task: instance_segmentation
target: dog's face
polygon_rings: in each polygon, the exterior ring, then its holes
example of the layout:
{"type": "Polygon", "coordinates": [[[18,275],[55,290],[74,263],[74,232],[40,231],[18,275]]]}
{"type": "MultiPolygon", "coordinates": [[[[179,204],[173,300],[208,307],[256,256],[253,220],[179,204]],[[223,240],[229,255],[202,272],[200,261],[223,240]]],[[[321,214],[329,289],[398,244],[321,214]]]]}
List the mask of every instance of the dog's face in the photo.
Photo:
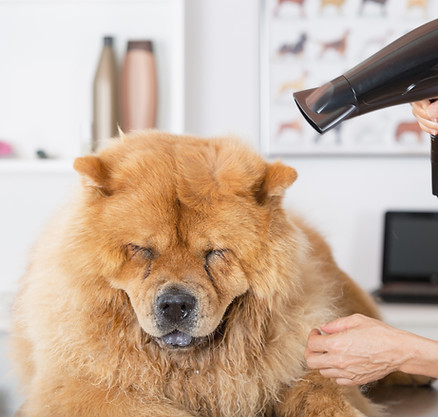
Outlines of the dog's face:
{"type": "Polygon", "coordinates": [[[242,228],[235,228],[231,222],[218,218],[213,222],[204,218],[198,213],[180,203],[173,206],[174,213],[162,213],[163,217],[150,219],[152,228],[140,228],[141,234],[133,233],[131,241],[126,243],[127,259],[120,271],[111,281],[114,287],[123,289],[128,294],[142,328],[164,347],[186,347],[196,345],[205,340],[206,336],[211,335],[219,325],[227,307],[234,299],[248,290],[249,282],[231,244],[234,236],[227,236],[227,231],[242,232],[242,228]]]}
{"type": "Polygon", "coordinates": [[[92,227],[96,235],[95,246],[101,248],[101,257],[118,266],[105,276],[112,287],[123,290],[127,293],[142,328],[163,348],[187,348],[200,345],[218,332],[226,310],[235,299],[255,287],[247,268],[262,253],[271,220],[271,213],[267,200],[278,194],[296,178],[295,171],[280,164],[269,165],[242,146],[230,141],[207,141],[183,138],[161,138],[155,133],[146,137],[131,137],[105,151],[97,157],[83,157],[76,161],[75,168],[84,176],[89,207],[97,221],[92,227]]]}

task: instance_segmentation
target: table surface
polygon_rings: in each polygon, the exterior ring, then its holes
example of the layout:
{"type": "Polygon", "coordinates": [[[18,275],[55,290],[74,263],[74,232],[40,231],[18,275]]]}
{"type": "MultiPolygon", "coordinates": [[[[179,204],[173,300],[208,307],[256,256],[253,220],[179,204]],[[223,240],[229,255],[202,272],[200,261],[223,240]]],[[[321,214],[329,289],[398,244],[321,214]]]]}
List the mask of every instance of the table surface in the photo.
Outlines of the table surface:
{"type": "Polygon", "coordinates": [[[389,413],[387,417],[438,417],[438,380],[430,387],[415,387],[385,386],[376,388],[368,394],[374,401],[380,404],[384,404],[387,408],[389,413]]]}

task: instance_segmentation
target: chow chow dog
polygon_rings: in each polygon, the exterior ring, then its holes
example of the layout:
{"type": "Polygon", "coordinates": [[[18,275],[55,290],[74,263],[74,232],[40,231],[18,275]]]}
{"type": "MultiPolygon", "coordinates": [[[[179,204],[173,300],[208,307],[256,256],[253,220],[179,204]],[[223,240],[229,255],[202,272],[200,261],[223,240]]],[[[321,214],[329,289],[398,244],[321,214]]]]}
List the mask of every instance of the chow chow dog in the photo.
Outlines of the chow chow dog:
{"type": "Polygon", "coordinates": [[[14,353],[25,389],[25,402],[18,413],[23,417],[225,417],[286,416],[351,417],[379,415],[379,408],[361,394],[357,387],[342,387],[306,367],[304,352],[309,331],[323,322],[355,312],[378,317],[375,305],[337,266],[325,241],[301,219],[287,213],[282,206],[282,194],[297,178],[296,170],[279,162],[268,163],[244,144],[232,138],[203,139],[151,131],[123,135],[97,154],[77,158],[73,166],[82,178],[82,185],[69,203],[53,220],[35,247],[15,305],[13,332],[14,353]]]}

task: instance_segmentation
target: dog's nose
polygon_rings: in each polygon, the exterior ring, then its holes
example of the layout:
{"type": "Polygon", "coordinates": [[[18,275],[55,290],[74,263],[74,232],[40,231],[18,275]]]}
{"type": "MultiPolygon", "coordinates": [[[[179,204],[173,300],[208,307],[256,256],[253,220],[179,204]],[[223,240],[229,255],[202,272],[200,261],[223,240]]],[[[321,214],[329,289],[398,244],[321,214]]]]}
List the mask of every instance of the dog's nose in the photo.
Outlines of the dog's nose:
{"type": "Polygon", "coordinates": [[[168,290],[157,298],[157,302],[156,304],[158,313],[161,317],[169,322],[178,323],[184,320],[188,320],[194,310],[196,305],[196,298],[184,290],[174,288],[168,290]]]}

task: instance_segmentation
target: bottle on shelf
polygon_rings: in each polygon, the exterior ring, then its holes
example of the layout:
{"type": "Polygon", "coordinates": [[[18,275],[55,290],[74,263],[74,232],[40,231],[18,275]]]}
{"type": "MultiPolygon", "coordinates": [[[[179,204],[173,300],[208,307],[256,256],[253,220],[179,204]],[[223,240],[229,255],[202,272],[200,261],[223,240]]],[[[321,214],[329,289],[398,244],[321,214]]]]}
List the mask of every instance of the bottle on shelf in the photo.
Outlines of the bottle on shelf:
{"type": "Polygon", "coordinates": [[[128,41],[127,50],[123,64],[121,82],[121,115],[122,129],[126,132],[133,130],[140,130],[156,127],[157,111],[157,74],[152,42],[147,40],[140,40],[136,41],[128,41]]]}
{"type": "Polygon", "coordinates": [[[105,36],[103,40],[103,45],[100,56],[94,79],[93,88],[93,123],[92,150],[96,151],[99,141],[113,137],[117,134],[118,110],[117,66],[113,46],[113,37],[109,36],[105,36]]]}

